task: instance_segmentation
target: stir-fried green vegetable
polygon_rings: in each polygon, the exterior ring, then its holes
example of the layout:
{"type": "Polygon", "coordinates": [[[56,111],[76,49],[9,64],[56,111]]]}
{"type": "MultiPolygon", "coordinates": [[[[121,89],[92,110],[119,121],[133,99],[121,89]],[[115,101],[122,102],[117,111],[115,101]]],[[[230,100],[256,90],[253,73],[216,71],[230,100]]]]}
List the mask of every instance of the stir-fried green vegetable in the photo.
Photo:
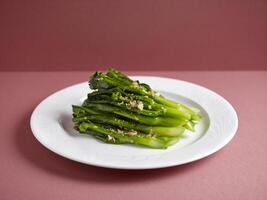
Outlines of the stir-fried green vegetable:
{"type": "Polygon", "coordinates": [[[97,72],[90,78],[89,83],[90,88],[95,91],[88,94],[86,99],[81,106],[73,105],[73,121],[75,125],[75,129],[84,134],[90,134],[103,142],[117,144],[129,143],[147,146],[153,148],[163,149],[178,142],[186,129],[194,132],[194,127],[200,119],[199,110],[168,99],[151,89],[149,85],[132,80],[126,75],[117,70],[110,68],[107,73],[97,72]]]}

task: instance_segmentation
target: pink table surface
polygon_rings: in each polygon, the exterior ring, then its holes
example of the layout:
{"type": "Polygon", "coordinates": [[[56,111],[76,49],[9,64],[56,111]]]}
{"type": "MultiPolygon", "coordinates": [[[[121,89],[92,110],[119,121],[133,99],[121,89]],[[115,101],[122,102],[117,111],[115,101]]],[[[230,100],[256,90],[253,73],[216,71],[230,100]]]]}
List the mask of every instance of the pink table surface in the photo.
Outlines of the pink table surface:
{"type": "Polygon", "coordinates": [[[29,124],[30,115],[36,105],[48,95],[64,87],[87,80],[88,72],[0,72],[0,101],[1,109],[0,122],[1,126],[0,133],[0,196],[0,200],[17,199],[23,199],[27,200],[36,199],[80,199],[180,199],[199,199],[248,199],[263,200],[267,199],[267,158],[266,154],[267,146],[266,106],[267,98],[267,71],[255,71],[251,72],[243,71],[231,72],[227,71],[211,72],[207,71],[177,72],[166,72],[130,72],[134,74],[146,74],[170,77],[190,81],[207,87],[217,92],[230,101],[237,111],[239,119],[239,129],[233,140],[224,148],[215,154],[204,159],[180,166],[156,170],[144,170],[136,171],[107,169],[90,166],[68,160],[57,155],[44,148],[32,135],[29,124]]]}

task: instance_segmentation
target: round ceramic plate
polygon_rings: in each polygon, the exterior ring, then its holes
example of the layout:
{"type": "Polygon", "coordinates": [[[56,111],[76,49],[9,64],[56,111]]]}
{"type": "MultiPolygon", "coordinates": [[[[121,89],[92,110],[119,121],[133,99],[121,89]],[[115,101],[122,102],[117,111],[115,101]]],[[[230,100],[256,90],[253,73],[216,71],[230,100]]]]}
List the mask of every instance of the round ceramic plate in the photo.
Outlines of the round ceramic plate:
{"type": "Polygon", "coordinates": [[[192,83],[168,78],[144,76],[134,76],[133,79],[149,84],[152,88],[168,98],[193,106],[199,109],[202,118],[194,133],[187,131],[184,137],[176,144],[165,150],[160,150],[129,144],[124,145],[106,144],[97,140],[89,135],[84,135],[80,134],[73,129],[72,116],[72,109],[71,105],[81,105],[87,94],[90,90],[87,82],[74,85],[59,91],[44,99],[36,108],[32,114],[31,119],[31,128],[34,135],[40,143],[52,151],[66,158],[87,164],[92,165],[110,168],[125,169],[143,169],[160,168],[178,165],[194,161],[205,157],[217,151],[226,145],[232,139],[236,132],[238,125],[238,120],[236,112],[230,104],[223,97],[208,89],[192,83]]]}

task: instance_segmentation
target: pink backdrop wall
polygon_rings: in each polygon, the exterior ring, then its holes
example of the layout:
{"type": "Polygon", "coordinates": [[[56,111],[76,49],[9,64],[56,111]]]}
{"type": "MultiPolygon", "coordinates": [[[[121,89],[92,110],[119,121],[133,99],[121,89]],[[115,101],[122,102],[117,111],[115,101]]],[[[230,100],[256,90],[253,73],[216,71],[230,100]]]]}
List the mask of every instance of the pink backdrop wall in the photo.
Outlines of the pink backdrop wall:
{"type": "Polygon", "coordinates": [[[231,69],[239,70],[267,69],[267,1],[234,0],[230,1],[214,0],[209,1],[189,0],[178,1],[174,0],[118,0],[112,1],[106,0],[75,0],[55,0],[51,1],[31,0],[0,0],[0,70],[92,70],[96,68],[104,68],[111,65],[127,70],[204,70],[227,70],[231,69]]]}

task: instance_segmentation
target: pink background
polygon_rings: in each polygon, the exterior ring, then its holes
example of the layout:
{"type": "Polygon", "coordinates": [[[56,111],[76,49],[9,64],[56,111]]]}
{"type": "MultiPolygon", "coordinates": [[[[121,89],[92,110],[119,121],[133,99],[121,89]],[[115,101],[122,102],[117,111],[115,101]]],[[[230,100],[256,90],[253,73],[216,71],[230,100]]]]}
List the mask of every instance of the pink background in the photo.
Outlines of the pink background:
{"type": "Polygon", "coordinates": [[[111,200],[142,199],[153,200],[162,199],[205,200],[209,199],[226,200],[267,200],[267,158],[266,154],[267,148],[266,107],[267,97],[267,52],[267,1],[259,0],[234,0],[230,1],[216,0],[134,0],[55,0],[51,1],[31,0],[0,0],[0,133],[0,200],[11,200],[15,199],[26,200],[46,199],[69,200],[78,199],[111,200]],[[193,82],[214,90],[230,101],[236,110],[239,118],[239,127],[236,135],[227,146],[215,154],[204,159],[185,165],[157,170],[144,170],[136,171],[104,169],[77,163],[61,157],[44,148],[33,136],[29,125],[30,115],[38,103],[52,93],[67,86],[87,80],[90,73],[98,69],[104,69],[110,66],[115,66],[131,74],[161,76],[169,77],[193,82]]]}
{"type": "Polygon", "coordinates": [[[244,70],[267,69],[267,1],[261,0],[234,0],[230,1],[212,0],[184,0],[180,1],[174,0],[117,0],[113,1],[105,0],[75,0],[55,0],[51,1],[33,0],[0,0],[0,70],[93,70],[107,67],[112,65],[124,70],[244,70]]]}

